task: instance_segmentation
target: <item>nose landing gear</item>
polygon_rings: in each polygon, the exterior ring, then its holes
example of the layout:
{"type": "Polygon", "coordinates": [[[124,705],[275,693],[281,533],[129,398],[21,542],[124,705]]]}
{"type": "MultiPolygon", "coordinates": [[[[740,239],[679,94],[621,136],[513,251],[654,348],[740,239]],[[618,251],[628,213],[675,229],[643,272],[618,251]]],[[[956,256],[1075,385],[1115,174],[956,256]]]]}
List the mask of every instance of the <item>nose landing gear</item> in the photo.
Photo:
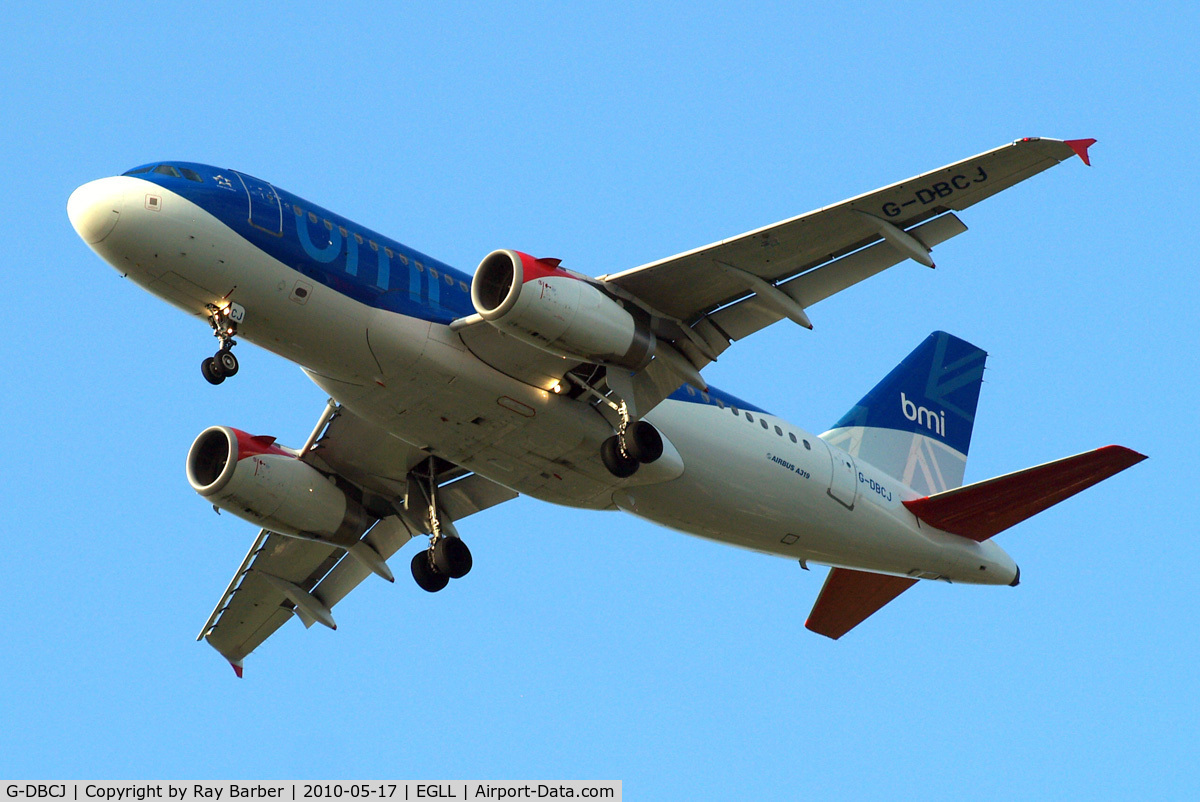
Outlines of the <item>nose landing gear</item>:
{"type": "Polygon", "coordinates": [[[202,375],[210,384],[217,385],[238,372],[239,364],[237,357],[233,354],[232,349],[236,342],[233,338],[236,334],[238,325],[245,318],[245,309],[236,303],[232,303],[222,308],[210,304],[206,306],[209,312],[209,321],[220,344],[220,348],[215,355],[202,361],[201,368],[202,375]]]}

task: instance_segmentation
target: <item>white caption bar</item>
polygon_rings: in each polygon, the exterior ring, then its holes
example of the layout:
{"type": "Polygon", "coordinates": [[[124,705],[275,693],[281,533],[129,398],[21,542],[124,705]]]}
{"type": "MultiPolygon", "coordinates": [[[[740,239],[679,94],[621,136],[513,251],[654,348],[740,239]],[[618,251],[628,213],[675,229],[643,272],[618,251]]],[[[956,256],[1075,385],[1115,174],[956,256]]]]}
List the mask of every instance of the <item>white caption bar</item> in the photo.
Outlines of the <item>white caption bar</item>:
{"type": "Polygon", "coordinates": [[[398,781],[345,782],[185,782],[179,781],[147,782],[7,782],[0,785],[6,800],[38,800],[42,802],[144,802],[148,800],[175,800],[179,802],[230,802],[234,800],[283,800],[287,802],[328,802],[334,800],[517,800],[566,799],[622,800],[622,781],[459,781],[432,782],[398,781]]]}

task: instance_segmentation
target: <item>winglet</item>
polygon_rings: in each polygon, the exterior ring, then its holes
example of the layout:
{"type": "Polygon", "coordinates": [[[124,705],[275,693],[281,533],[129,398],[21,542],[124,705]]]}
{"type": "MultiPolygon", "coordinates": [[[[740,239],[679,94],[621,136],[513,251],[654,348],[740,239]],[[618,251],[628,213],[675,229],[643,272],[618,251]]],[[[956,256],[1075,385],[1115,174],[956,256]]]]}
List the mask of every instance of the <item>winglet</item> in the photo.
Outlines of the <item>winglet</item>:
{"type": "Polygon", "coordinates": [[[240,680],[243,676],[243,665],[241,661],[231,661],[230,664],[236,675],[240,680]]]}
{"type": "Polygon", "coordinates": [[[1072,149],[1081,159],[1086,165],[1091,166],[1090,158],[1088,152],[1089,147],[1096,143],[1097,139],[1087,138],[1089,139],[1066,140],[1064,143],[1072,149]]]}

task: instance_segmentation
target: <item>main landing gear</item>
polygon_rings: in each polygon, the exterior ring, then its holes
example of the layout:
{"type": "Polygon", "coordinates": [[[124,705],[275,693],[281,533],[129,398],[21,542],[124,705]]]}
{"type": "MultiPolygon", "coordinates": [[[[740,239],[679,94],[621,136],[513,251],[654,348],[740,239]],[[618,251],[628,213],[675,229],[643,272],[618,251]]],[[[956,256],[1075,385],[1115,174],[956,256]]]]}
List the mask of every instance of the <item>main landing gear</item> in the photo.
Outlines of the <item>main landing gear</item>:
{"type": "Polygon", "coordinates": [[[602,443],[600,451],[602,461],[611,474],[618,478],[626,478],[633,475],[642,464],[652,463],[661,457],[663,452],[663,439],[654,426],[644,420],[630,422],[626,405],[622,403],[619,408],[621,420],[618,433],[608,438],[602,443]]]}
{"type": "Polygon", "coordinates": [[[440,518],[436,500],[437,481],[431,462],[428,490],[428,512],[431,534],[428,548],[417,553],[411,563],[411,571],[418,586],[430,593],[439,591],[446,587],[450,580],[464,577],[472,569],[473,561],[469,548],[458,536],[452,523],[448,518],[444,521],[440,518]]]}
{"type": "Polygon", "coordinates": [[[430,547],[415,554],[411,564],[412,574],[419,587],[429,592],[436,592],[446,587],[450,580],[461,578],[469,572],[473,564],[471,553],[465,543],[455,536],[444,535],[434,542],[432,537],[430,547]]]}
{"type": "Polygon", "coordinates": [[[238,323],[244,320],[245,310],[238,304],[232,303],[222,309],[212,304],[206,305],[209,312],[209,321],[220,344],[220,348],[214,356],[203,360],[201,366],[202,375],[210,384],[217,385],[238,372],[239,364],[237,357],[233,354],[232,349],[236,342],[233,338],[236,334],[238,323]]]}

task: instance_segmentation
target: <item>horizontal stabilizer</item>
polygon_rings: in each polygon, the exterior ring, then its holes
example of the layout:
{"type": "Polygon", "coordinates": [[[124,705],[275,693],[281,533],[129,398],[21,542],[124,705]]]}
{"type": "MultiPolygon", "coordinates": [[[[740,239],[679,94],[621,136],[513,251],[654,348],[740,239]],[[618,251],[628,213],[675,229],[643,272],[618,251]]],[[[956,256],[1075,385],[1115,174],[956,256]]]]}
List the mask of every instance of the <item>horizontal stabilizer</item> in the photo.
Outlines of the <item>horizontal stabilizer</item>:
{"type": "Polygon", "coordinates": [[[920,520],[941,530],[982,542],[1004,530],[1145,459],[1143,455],[1124,447],[1113,445],[977,483],[903,503],[920,520]]]}
{"type": "Polygon", "coordinates": [[[836,640],[916,583],[916,579],[871,573],[842,568],[833,568],[829,573],[805,625],[807,629],[836,640]]]}

